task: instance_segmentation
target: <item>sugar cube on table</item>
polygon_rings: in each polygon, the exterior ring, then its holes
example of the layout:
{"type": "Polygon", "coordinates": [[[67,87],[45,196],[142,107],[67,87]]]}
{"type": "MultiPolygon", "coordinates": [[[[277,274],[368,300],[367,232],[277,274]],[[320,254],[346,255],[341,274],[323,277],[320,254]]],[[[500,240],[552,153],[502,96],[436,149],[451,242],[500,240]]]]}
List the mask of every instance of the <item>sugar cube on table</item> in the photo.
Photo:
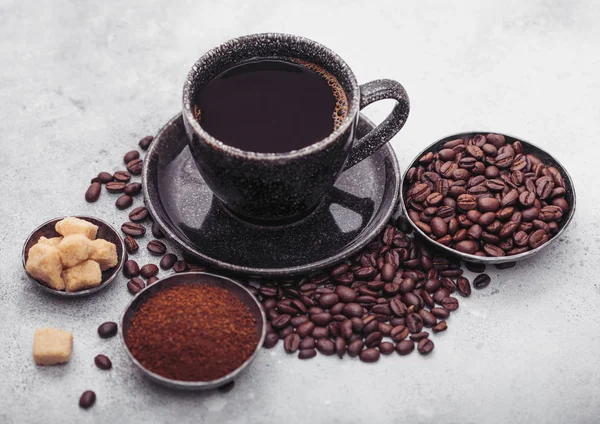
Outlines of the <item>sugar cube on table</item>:
{"type": "Polygon", "coordinates": [[[59,221],[55,224],[55,228],[57,232],[63,236],[66,236],[74,234],[81,234],[85,236],[90,240],[94,240],[97,236],[98,226],[95,225],[85,220],[73,217],[67,217],[59,221]]]}
{"type": "Polygon", "coordinates": [[[65,285],[66,292],[71,292],[83,290],[95,287],[101,284],[102,280],[102,275],[99,263],[92,260],[87,260],[77,265],[63,270],[62,275],[65,285]]]}
{"type": "Polygon", "coordinates": [[[85,236],[81,234],[73,234],[67,236],[59,243],[58,248],[60,252],[62,262],[64,267],[71,267],[80,263],[88,259],[89,257],[92,242],[85,236]]]}
{"type": "Polygon", "coordinates": [[[72,353],[73,339],[72,333],[67,331],[46,327],[40,329],[36,329],[34,336],[33,351],[33,358],[37,365],[53,365],[68,362],[72,353]]]}
{"type": "Polygon", "coordinates": [[[95,239],[90,244],[90,252],[89,259],[93,260],[99,263],[102,271],[112,268],[118,264],[118,257],[116,247],[116,245],[103,239],[95,239]]]}
{"type": "Polygon", "coordinates": [[[65,290],[65,285],[61,273],[63,267],[60,252],[57,247],[39,243],[30,248],[26,265],[26,270],[36,279],[45,283],[50,287],[56,290],[65,290]]]}
{"type": "Polygon", "coordinates": [[[58,237],[47,238],[43,236],[38,240],[38,244],[39,243],[51,246],[57,247],[60,242],[61,242],[63,238],[62,236],[58,237]]]}

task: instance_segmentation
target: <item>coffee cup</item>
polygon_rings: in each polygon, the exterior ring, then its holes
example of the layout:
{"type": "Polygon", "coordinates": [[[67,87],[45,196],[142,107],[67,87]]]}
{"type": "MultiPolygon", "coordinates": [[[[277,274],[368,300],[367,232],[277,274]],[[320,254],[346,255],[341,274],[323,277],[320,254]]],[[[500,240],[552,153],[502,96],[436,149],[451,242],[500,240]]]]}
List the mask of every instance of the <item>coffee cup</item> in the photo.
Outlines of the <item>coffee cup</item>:
{"type": "MultiPolygon", "coordinates": [[[[194,65],[189,73],[183,88],[183,117],[190,150],[201,175],[214,194],[234,213],[243,219],[264,224],[280,224],[300,219],[312,211],[330,190],[342,172],[370,156],[391,139],[403,127],[409,112],[409,99],[401,84],[392,80],[382,79],[359,85],[351,69],[335,52],[311,40],[293,35],[273,33],[264,33],[239,37],[226,42],[204,54],[194,65]],[[275,153],[244,150],[217,139],[203,127],[196,111],[196,98],[206,86],[225,71],[240,64],[264,58],[314,64],[316,69],[321,69],[335,78],[343,90],[347,104],[343,118],[328,136],[296,150],[275,153]],[[354,139],[360,110],[372,103],[384,99],[393,99],[397,102],[385,120],[361,139],[354,139]]],[[[231,125],[236,125],[235,117],[231,117],[231,125]]],[[[282,136],[281,144],[285,145],[286,141],[282,136]]]]}

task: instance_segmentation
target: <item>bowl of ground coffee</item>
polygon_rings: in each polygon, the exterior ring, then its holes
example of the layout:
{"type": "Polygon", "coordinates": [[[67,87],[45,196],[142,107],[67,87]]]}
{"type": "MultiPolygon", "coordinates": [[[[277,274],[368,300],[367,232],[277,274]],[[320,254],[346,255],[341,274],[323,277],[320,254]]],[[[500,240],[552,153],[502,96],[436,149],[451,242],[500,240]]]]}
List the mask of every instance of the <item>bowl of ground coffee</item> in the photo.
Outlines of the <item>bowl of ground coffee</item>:
{"type": "Polygon", "coordinates": [[[150,379],[167,387],[188,390],[205,390],[220,387],[231,381],[251,363],[263,343],[266,332],[265,315],[257,299],[243,286],[230,278],[202,272],[192,272],[172,275],[149,286],[140,292],[125,309],[121,324],[121,338],[128,354],[133,362],[150,379]]]}
{"type": "Polygon", "coordinates": [[[467,262],[497,264],[519,261],[535,255],[559,238],[574,216],[576,197],[572,179],[560,162],[544,150],[533,144],[509,135],[483,131],[454,134],[434,142],[417,155],[406,171],[402,181],[401,202],[404,213],[417,233],[441,250],[459,257],[467,262]]]}

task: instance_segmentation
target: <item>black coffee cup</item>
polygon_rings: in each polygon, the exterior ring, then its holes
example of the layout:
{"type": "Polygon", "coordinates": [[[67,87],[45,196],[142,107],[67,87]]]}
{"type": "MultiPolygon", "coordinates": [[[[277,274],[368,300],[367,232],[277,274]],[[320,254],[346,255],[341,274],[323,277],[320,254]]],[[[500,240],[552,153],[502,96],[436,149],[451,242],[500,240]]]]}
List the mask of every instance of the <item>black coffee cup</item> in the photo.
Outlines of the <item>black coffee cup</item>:
{"type": "Polygon", "coordinates": [[[235,213],[248,220],[269,223],[291,222],[310,213],[333,186],[340,173],[371,155],[392,138],[403,127],[409,112],[409,99],[402,85],[392,80],[377,80],[359,86],[353,73],[347,65],[336,53],[311,40],[294,35],[271,33],[244,36],[231,40],[209,51],[196,62],[189,73],[183,89],[183,118],[191,151],[200,172],[213,193],[235,213]],[[244,151],[226,144],[214,138],[204,130],[194,116],[194,103],[198,93],[212,80],[224,71],[244,61],[261,58],[298,59],[316,64],[335,76],[345,91],[348,103],[348,113],[343,123],[326,138],[299,150],[283,153],[260,153],[244,151]],[[397,103],[388,117],[367,135],[359,139],[354,137],[359,111],[371,103],[384,99],[395,99],[397,103]]]}

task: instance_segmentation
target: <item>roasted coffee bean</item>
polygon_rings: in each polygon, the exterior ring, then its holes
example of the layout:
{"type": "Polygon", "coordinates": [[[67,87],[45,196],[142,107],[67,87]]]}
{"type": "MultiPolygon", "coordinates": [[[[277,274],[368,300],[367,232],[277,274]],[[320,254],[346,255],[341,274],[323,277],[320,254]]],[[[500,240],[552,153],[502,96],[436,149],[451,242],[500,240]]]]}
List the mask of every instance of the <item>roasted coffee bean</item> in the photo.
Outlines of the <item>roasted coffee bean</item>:
{"type": "Polygon", "coordinates": [[[185,272],[188,268],[187,262],[184,260],[178,260],[173,266],[173,270],[176,274],[177,273],[185,272]]]}
{"type": "Polygon", "coordinates": [[[140,291],[144,289],[145,285],[144,281],[141,278],[137,277],[133,277],[127,284],[128,291],[132,294],[136,294],[140,292],[140,291]]]}
{"type": "Polygon", "coordinates": [[[338,336],[335,340],[335,350],[338,356],[342,359],[346,352],[346,342],[343,338],[338,336]]]}
{"type": "Polygon", "coordinates": [[[166,270],[170,269],[174,266],[177,261],[177,257],[175,254],[171,253],[167,253],[162,257],[160,262],[159,265],[161,269],[166,270]]]}
{"type": "Polygon", "coordinates": [[[442,287],[442,288],[439,289],[434,293],[433,298],[436,303],[441,304],[443,299],[443,298],[448,297],[450,293],[449,292],[448,290],[442,287]]]}
{"type": "Polygon", "coordinates": [[[417,349],[421,355],[427,355],[431,353],[434,348],[434,343],[428,338],[419,341],[417,347],[417,349]]]}
{"type": "Polygon", "coordinates": [[[359,357],[361,361],[368,363],[370,363],[378,361],[380,357],[380,351],[375,348],[368,348],[359,353],[359,357]]]}
{"type": "Polygon", "coordinates": [[[356,292],[350,288],[345,286],[340,286],[336,287],[335,292],[338,296],[339,300],[343,302],[354,302],[357,297],[358,296],[356,292]]]}
{"type": "Polygon", "coordinates": [[[489,256],[495,257],[499,257],[504,256],[507,254],[501,248],[493,244],[486,243],[483,247],[484,252],[489,256]]]}
{"type": "Polygon", "coordinates": [[[151,231],[154,238],[159,239],[164,237],[162,230],[161,230],[156,222],[152,222],[151,231]]]}
{"type": "Polygon", "coordinates": [[[157,256],[161,256],[165,254],[166,252],[166,245],[160,241],[156,240],[151,240],[147,245],[147,249],[152,255],[157,256]]]}
{"type": "Polygon", "coordinates": [[[481,289],[486,287],[490,284],[491,280],[490,276],[486,274],[480,274],[475,278],[473,282],[473,286],[477,289],[481,289]]]}
{"type": "Polygon", "coordinates": [[[139,266],[136,261],[132,260],[127,260],[124,264],[123,269],[123,273],[125,277],[130,278],[136,277],[140,274],[140,270],[139,266]]]}
{"type": "Polygon", "coordinates": [[[126,186],[127,185],[123,182],[114,181],[106,184],[106,190],[111,193],[119,193],[123,192],[126,186]]]}
{"type": "Polygon", "coordinates": [[[156,265],[152,264],[147,264],[143,266],[142,266],[140,270],[140,275],[144,278],[149,278],[158,274],[159,270],[159,269],[156,265]]]}
{"type": "Polygon", "coordinates": [[[545,231],[541,229],[534,231],[530,236],[528,242],[529,247],[533,249],[539,247],[543,244],[547,242],[549,238],[545,231]]]}
{"type": "Polygon", "coordinates": [[[347,346],[347,350],[348,354],[350,357],[354,357],[358,356],[363,349],[364,345],[363,341],[361,339],[357,339],[355,340],[350,342],[347,346]]]}
{"type": "Polygon", "coordinates": [[[339,297],[337,294],[333,293],[329,293],[321,295],[318,301],[320,306],[326,309],[330,308],[339,302],[339,297]]]}
{"type": "Polygon", "coordinates": [[[409,330],[406,326],[402,325],[398,325],[398,326],[393,327],[390,333],[390,336],[393,340],[398,341],[404,340],[409,334],[409,330]]]}
{"type": "Polygon", "coordinates": [[[330,333],[329,334],[329,329],[325,327],[314,327],[314,328],[311,334],[315,339],[325,338],[329,337],[330,333]]]}
{"type": "Polygon", "coordinates": [[[298,358],[303,360],[305,359],[309,359],[315,357],[317,353],[315,349],[303,349],[299,351],[298,358]]]}
{"type": "Polygon", "coordinates": [[[275,319],[271,321],[273,328],[279,330],[289,325],[289,324],[291,320],[291,316],[287,314],[280,314],[282,315],[278,315],[275,319]]]}
{"type": "Polygon", "coordinates": [[[126,166],[129,172],[133,175],[140,175],[143,167],[143,162],[142,160],[138,158],[127,162],[126,166]]]}
{"type": "Polygon", "coordinates": [[[466,278],[461,276],[457,278],[457,282],[456,283],[458,291],[463,297],[467,297],[471,295],[471,286],[469,280],[466,278]]]}
{"type": "Polygon", "coordinates": [[[329,356],[335,354],[336,350],[335,343],[328,338],[321,338],[316,341],[316,348],[321,354],[329,356]]]}
{"type": "Polygon", "coordinates": [[[104,355],[100,354],[94,358],[94,361],[97,367],[103,370],[108,370],[112,368],[112,363],[108,357],[104,355]]]}
{"type": "Polygon", "coordinates": [[[302,339],[299,345],[299,349],[314,349],[316,345],[315,339],[311,337],[306,337],[302,339]]]}
{"type": "MultiPolygon", "coordinates": [[[[303,324],[307,322],[309,322],[309,318],[307,316],[303,315],[297,315],[292,318],[290,322],[292,326],[293,326],[296,328],[303,324]]],[[[307,333],[308,334],[311,332],[307,333]]]]}
{"type": "Polygon", "coordinates": [[[113,322],[105,322],[99,326],[97,331],[99,336],[102,338],[109,338],[113,337],[117,334],[118,328],[118,327],[117,323],[113,322]]]}
{"type": "Polygon", "coordinates": [[[389,342],[382,342],[379,346],[379,350],[381,354],[385,355],[389,355],[393,353],[395,349],[395,347],[393,343],[389,342]]]}
{"type": "Polygon", "coordinates": [[[355,317],[361,317],[363,314],[363,310],[362,306],[357,303],[348,303],[342,308],[342,313],[348,317],[348,318],[355,317]]]}
{"type": "Polygon", "coordinates": [[[140,158],[140,155],[138,151],[134,150],[127,152],[124,156],[124,163],[126,164],[136,159],[140,158]]]}
{"type": "Polygon", "coordinates": [[[124,188],[124,193],[130,196],[134,196],[138,195],[141,191],[142,187],[141,183],[134,182],[127,184],[124,188]]]}
{"type": "Polygon", "coordinates": [[[150,136],[146,136],[141,139],[140,140],[138,144],[141,149],[146,150],[148,149],[151,144],[153,140],[153,136],[149,135],[150,136]]]}
{"type": "Polygon", "coordinates": [[[430,328],[434,326],[437,322],[437,320],[435,316],[430,312],[424,309],[423,309],[418,312],[418,313],[421,317],[423,321],[423,325],[430,328]]]}
{"type": "Polygon", "coordinates": [[[141,224],[130,222],[124,222],[121,227],[121,231],[128,236],[134,237],[137,238],[142,237],[146,234],[146,230],[141,224]]]}
{"type": "Polygon", "coordinates": [[[159,279],[159,278],[155,276],[148,278],[146,284],[148,286],[153,284],[160,280],[159,279]]]}
{"type": "Polygon", "coordinates": [[[455,247],[458,251],[469,254],[473,254],[478,250],[478,246],[476,242],[472,240],[466,240],[456,243],[455,247]]]}
{"type": "Polygon", "coordinates": [[[396,346],[396,351],[397,351],[399,355],[404,356],[409,354],[413,351],[415,346],[413,341],[409,340],[401,340],[396,346]]]}
{"type": "Polygon", "coordinates": [[[86,192],[85,195],[85,200],[90,203],[96,202],[99,199],[101,191],[101,186],[100,182],[93,182],[89,187],[86,192]]]}
{"type": "Polygon", "coordinates": [[[317,325],[318,326],[326,326],[332,320],[332,316],[330,313],[324,312],[323,313],[315,314],[310,316],[311,321],[317,325]]]}
{"type": "Polygon", "coordinates": [[[441,321],[435,325],[436,326],[432,327],[432,330],[434,333],[438,333],[446,330],[447,329],[447,325],[446,321],[441,321]]]}
{"type": "Polygon", "coordinates": [[[396,298],[391,300],[390,299],[389,305],[391,312],[398,317],[404,317],[407,313],[407,307],[400,299],[396,298]]]}
{"type": "Polygon", "coordinates": [[[436,318],[441,319],[447,319],[450,315],[450,311],[444,308],[437,307],[433,307],[430,311],[436,318]]]}
{"type": "Polygon", "coordinates": [[[304,323],[297,326],[296,331],[300,337],[306,337],[311,334],[315,327],[315,325],[312,321],[308,321],[304,323]]]}
{"type": "Polygon", "coordinates": [[[79,400],[79,406],[84,409],[88,409],[92,407],[94,404],[96,400],[96,395],[93,391],[89,390],[86,390],[81,396],[79,400]]]}
{"type": "Polygon", "coordinates": [[[267,332],[263,343],[263,347],[268,349],[272,348],[276,345],[279,340],[279,336],[277,333],[273,332],[267,332]]]}
{"type": "Polygon", "coordinates": [[[122,195],[116,200],[115,205],[118,209],[123,210],[129,208],[133,203],[133,199],[131,196],[127,195],[123,194],[125,195],[122,195]]]}
{"type": "Polygon", "coordinates": [[[124,239],[124,243],[126,251],[130,254],[134,254],[138,251],[139,247],[138,243],[130,236],[126,236],[124,239]]]}
{"type": "Polygon", "coordinates": [[[365,338],[365,344],[368,348],[375,347],[376,347],[381,343],[383,336],[381,332],[376,331],[371,333],[365,338]]]}
{"type": "Polygon", "coordinates": [[[131,175],[129,172],[125,171],[118,171],[113,174],[113,180],[118,182],[127,183],[131,179],[131,175]]]}
{"type": "Polygon", "coordinates": [[[298,334],[292,333],[287,336],[284,340],[284,348],[287,353],[293,353],[297,351],[299,347],[300,343],[300,337],[298,334]]]}
{"type": "Polygon", "coordinates": [[[100,172],[97,177],[98,181],[102,184],[106,184],[112,181],[113,181],[113,175],[107,172],[100,172]]]}
{"type": "Polygon", "coordinates": [[[416,313],[412,313],[406,316],[406,325],[410,333],[412,333],[412,334],[421,332],[421,331],[423,327],[423,321],[420,315],[416,313]]]}
{"type": "Polygon", "coordinates": [[[145,220],[148,217],[149,213],[146,207],[142,206],[134,208],[129,214],[129,217],[130,221],[135,222],[141,222],[145,220]]]}
{"type": "Polygon", "coordinates": [[[442,306],[446,309],[450,311],[454,311],[459,308],[459,303],[457,299],[449,296],[449,297],[444,298],[442,301],[442,306]]]}
{"type": "Polygon", "coordinates": [[[427,332],[419,332],[421,333],[412,334],[409,336],[410,340],[415,341],[413,342],[418,342],[429,337],[429,333],[427,332]]]}

